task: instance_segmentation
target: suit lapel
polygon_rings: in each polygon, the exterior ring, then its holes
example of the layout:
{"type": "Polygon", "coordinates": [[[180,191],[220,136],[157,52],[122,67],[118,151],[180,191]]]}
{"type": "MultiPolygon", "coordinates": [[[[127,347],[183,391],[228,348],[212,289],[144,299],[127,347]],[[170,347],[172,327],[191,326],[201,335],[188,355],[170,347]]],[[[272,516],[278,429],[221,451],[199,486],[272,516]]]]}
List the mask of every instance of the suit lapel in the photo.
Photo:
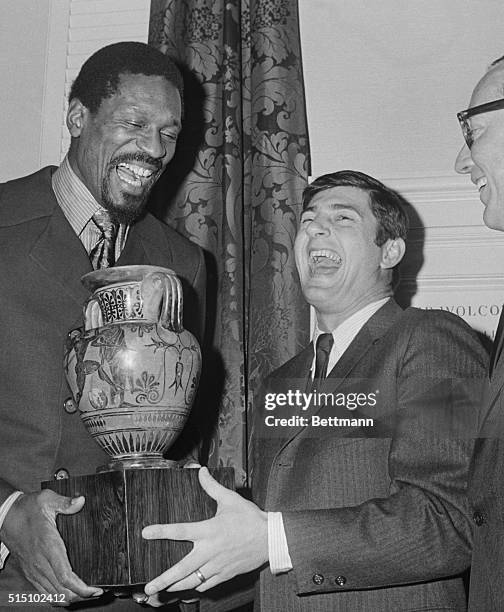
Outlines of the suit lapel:
{"type": "Polygon", "coordinates": [[[402,315],[403,311],[393,299],[390,299],[368,320],[358,333],[350,345],[323,382],[319,392],[326,392],[334,391],[341,385],[344,380],[348,378],[356,366],[373,345],[377,344],[388,331],[392,325],[396,323],[397,318],[402,315]]]}
{"type": "MultiPolygon", "coordinates": [[[[344,381],[348,379],[355,368],[372,347],[380,342],[383,337],[393,325],[397,323],[398,318],[402,315],[403,311],[394,300],[390,299],[365,323],[345,352],[323,382],[320,389],[316,391],[320,393],[334,393],[344,381]]],[[[313,344],[311,343],[300,355],[300,360],[293,363],[292,369],[301,365],[306,368],[303,372],[298,370],[297,377],[306,376],[313,359],[313,344]],[[307,365],[308,354],[310,359],[307,365]]],[[[284,440],[277,454],[280,452],[307,428],[299,427],[289,430],[289,438],[284,440]]]]}
{"type": "Polygon", "coordinates": [[[504,359],[502,353],[502,349],[504,341],[504,309],[500,317],[495,337],[490,361],[488,385],[486,389],[487,394],[485,398],[485,402],[486,410],[479,425],[479,431],[482,432],[486,422],[492,422],[490,416],[494,410],[498,399],[503,390],[504,384],[504,359]]]}
{"type": "Polygon", "coordinates": [[[26,224],[25,243],[36,272],[44,279],[48,292],[55,292],[62,300],[69,299],[81,305],[88,295],[88,291],[82,286],[80,280],[81,276],[91,270],[91,265],[84,248],[59,207],[52,189],[51,177],[55,167],[47,167],[27,177],[5,183],[0,194],[0,228],[26,224]]]}
{"type": "MultiPolygon", "coordinates": [[[[52,214],[47,219],[47,224],[42,233],[34,241],[30,254],[33,260],[39,267],[41,272],[46,275],[48,284],[57,283],[60,294],[65,294],[82,306],[89,295],[88,290],[84,288],[80,280],[82,276],[93,270],[88,256],[81,242],[72,229],[60,208],[54,200],[52,214]]],[[[116,265],[139,264],[166,265],[166,255],[169,254],[171,259],[171,247],[159,225],[151,215],[147,215],[131,227],[125,247],[118,260],[116,265]]]]}
{"type": "MultiPolygon", "coordinates": [[[[62,299],[66,297],[82,305],[90,294],[80,282],[81,276],[93,270],[89,258],[80,240],[75,234],[58,204],[52,189],[51,177],[55,168],[49,167],[21,180],[6,183],[0,195],[0,226],[6,227],[22,223],[35,223],[32,235],[32,243],[28,245],[30,256],[35,265],[46,280],[48,291],[56,291],[62,299]]],[[[173,260],[172,248],[161,225],[152,215],[148,213],[131,227],[125,247],[116,265],[139,264],[148,264],[166,266],[167,258],[173,260]]]]}
{"type": "MultiPolygon", "coordinates": [[[[314,355],[312,342],[306,348],[278,370],[278,379],[275,375],[276,382],[267,390],[279,393],[284,393],[286,389],[286,384],[298,385],[301,392],[305,391],[308,378],[314,355]]],[[[263,444],[260,455],[256,457],[262,465],[267,466],[268,471],[276,455],[295,435],[299,428],[292,427],[287,429],[282,430],[282,436],[275,436],[267,438],[267,444],[263,444]]],[[[262,430],[263,426],[259,421],[254,424],[255,435],[262,430]]],[[[264,418],[264,413],[261,409],[257,414],[257,418],[260,420],[264,418]]]]}
{"type": "Polygon", "coordinates": [[[375,338],[366,324],[359,332],[348,348],[322,383],[321,387],[316,391],[323,392],[334,392],[351,373],[362,358],[363,358],[370,348],[380,338],[375,338]]]}
{"type": "Polygon", "coordinates": [[[130,228],[126,244],[116,264],[118,266],[132,264],[143,264],[158,265],[166,267],[167,257],[170,262],[173,261],[173,255],[172,248],[160,223],[150,214],[146,214],[130,228]]]}
{"type": "Polygon", "coordinates": [[[479,429],[480,435],[484,428],[487,422],[492,423],[492,419],[490,417],[496,407],[497,401],[503,391],[504,385],[504,360],[501,355],[499,359],[494,363],[487,389],[487,395],[485,399],[485,403],[486,409],[482,420],[479,425],[479,429]]]}
{"type": "Polygon", "coordinates": [[[492,352],[490,360],[490,364],[489,371],[491,377],[502,352],[502,350],[504,339],[504,308],[500,316],[496,333],[493,344],[492,352]]]}
{"type": "Polygon", "coordinates": [[[314,356],[313,342],[309,342],[311,343],[282,368],[282,378],[298,378],[302,379],[304,378],[308,379],[312,365],[314,356]]]}
{"type": "Polygon", "coordinates": [[[83,274],[91,271],[92,267],[84,247],[69,225],[60,208],[56,206],[52,216],[48,218],[46,228],[34,242],[29,255],[46,277],[49,287],[53,284],[57,284],[60,295],[66,295],[81,305],[89,295],[88,290],[84,288],[80,280],[83,274]]]}

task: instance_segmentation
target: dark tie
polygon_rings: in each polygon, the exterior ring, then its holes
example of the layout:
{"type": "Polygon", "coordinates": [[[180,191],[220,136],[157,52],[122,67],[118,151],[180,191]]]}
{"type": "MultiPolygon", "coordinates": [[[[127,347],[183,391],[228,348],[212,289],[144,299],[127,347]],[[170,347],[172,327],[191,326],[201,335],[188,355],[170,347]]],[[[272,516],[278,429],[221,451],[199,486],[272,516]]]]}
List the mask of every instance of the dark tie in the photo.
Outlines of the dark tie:
{"type": "Polygon", "coordinates": [[[315,389],[326,376],[329,357],[334,341],[332,333],[324,333],[318,336],[316,344],[315,372],[314,374],[312,388],[315,389]]]}
{"type": "Polygon", "coordinates": [[[493,344],[492,352],[490,362],[490,377],[492,376],[493,372],[498,361],[501,355],[504,341],[504,309],[502,310],[493,344]]]}
{"type": "Polygon", "coordinates": [[[92,218],[97,227],[101,230],[101,235],[96,244],[92,249],[89,255],[92,265],[95,270],[113,266],[115,262],[115,245],[118,229],[118,225],[112,221],[108,212],[103,210],[99,210],[94,214],[92,218]]]}

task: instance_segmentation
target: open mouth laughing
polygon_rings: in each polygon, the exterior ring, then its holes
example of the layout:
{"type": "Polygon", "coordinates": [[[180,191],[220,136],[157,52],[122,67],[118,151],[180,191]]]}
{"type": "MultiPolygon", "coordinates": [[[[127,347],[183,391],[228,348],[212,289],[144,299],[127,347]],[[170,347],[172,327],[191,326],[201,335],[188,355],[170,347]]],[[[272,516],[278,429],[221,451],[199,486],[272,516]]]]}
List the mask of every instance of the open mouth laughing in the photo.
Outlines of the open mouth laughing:
{"type": "Polygon", "coordinates": [[[329,249],[321,249],[317,250],[309,250],[309,259],[308,261],[311,275],[318,274],[327,274],[339,269],[342,264],[342,257],[334,251],[329,249]]]}
{"type": "Polygon", "coordinates": [[[111,165],[115,170],[118,177],[122,184],[135,190],[141,189],[152,184],[162,166],[160,160],[152,158],[148,156],[139,154],[141,155],[133,155],[121,156],[112,160],[111,165]]]}
{"type": "Polygon", "coordinates": [[[128,184],[136,187],[140,187],[154,175],[155,171],[135,164],[123,162],[117,165],[116,168],[117,173],[120,179],[128,184]]]}

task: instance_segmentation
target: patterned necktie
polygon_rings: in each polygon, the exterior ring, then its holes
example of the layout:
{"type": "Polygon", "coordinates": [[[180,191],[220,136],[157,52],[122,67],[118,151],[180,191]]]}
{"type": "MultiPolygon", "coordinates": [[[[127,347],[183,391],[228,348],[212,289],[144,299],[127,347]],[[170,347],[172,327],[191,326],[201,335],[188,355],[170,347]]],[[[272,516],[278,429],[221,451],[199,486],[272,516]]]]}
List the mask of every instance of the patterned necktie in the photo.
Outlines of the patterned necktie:
{"type": "Polygon", "coordinates": [[[318,336],[316,344],[315,373],[314,373],[312,389],[315,389],[327,375],[327,369],[329,358],[329,356],[333,346],[334,340],[332,333],[324,333],[318,336]]]}
{"type": "Polygon", "coordinates": [[[89,255],[92,265],[95,270],[113,266],[115,262],[115,245],[118,229],[118,224],[113,223],[108,212],[103,210],[99,210],[94,214],[92,218],[97,227],[101,230],[101,236],[96,244],[91,251],[89,255]]]}

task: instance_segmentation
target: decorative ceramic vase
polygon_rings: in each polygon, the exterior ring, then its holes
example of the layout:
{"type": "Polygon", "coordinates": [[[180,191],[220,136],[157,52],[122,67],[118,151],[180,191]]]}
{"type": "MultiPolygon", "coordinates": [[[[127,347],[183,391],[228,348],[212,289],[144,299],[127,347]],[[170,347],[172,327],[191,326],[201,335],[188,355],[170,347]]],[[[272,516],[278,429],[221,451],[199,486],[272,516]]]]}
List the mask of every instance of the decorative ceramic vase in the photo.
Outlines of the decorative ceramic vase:
{"type": "Polygon", "coordinates": [[[201,366],[201,356],[198,343],[194,336],[182,327],[182,291],[180,282],[172,270],[154,266],[136,265],[97,270],[82,277],[83,284],[93,292],[84,306],[84,327],[69,332],[65,354],[65,373],[84,424],[91,435],[111,458],[108,469],[123,469],[127,467],[166,467],[170,462],[163,461],[163,455],[181,432],[188,417],[197,388],[201,366]]]}

